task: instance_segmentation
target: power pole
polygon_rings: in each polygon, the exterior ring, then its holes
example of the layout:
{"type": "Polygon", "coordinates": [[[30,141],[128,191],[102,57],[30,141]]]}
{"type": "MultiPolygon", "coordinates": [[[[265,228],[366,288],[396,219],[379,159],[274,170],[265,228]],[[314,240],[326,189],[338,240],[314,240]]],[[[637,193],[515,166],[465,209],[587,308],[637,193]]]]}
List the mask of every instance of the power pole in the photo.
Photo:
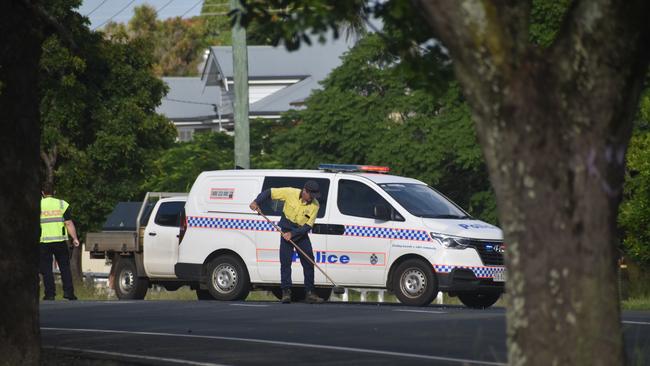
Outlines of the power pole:
{"type": "MultiPolygon", "coordinates": [[[[235,139],[235,168],[239,168],[250,169],[250,145],[249,126],[248,65],[246,34],[246,29],[241,26],[239,20],[233,25],[232,32],[233,62],[234,90],[235,95],[233,113],[234,111],[235,139]]],[[[236,10],[243,11],[243,8],[239,0],[230,0],[230,4],[231,10],[236,10]]]]}

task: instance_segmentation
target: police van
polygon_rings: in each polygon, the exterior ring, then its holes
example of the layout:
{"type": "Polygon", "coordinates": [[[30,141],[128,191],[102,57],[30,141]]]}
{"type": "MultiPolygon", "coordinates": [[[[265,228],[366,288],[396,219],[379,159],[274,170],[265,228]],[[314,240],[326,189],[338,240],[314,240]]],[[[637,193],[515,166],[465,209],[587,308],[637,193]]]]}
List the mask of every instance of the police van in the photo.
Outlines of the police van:
{"type": "MultiPolygon", "coordinates": [[[[503,236],[499,228],[473,218],[442,194],[418,180],[389,174],[389,167],[325,164],[317,170],[235,170],[203,172],[198,176],[189,193],[183,215],[178,256],[175,273],[179,279],[200,283],[215,298],[221,300],[244,300],[251,289],[267,289],[280,296],[279,234],[270,223],[249,208],[250,202],[263,190],[280,187],[302,188],[307,180],[315,180],[321,188],[320,208],[310,237],[316,262],[338,285],[357,288],[384,288],[394,293],[401,303],[417,306],[427,305],[442,291],[458,297],[468,307],[483,308],[493,305],[504,291],[505,276],[503,236]]],[[[293,297],[305,296],[299,287],[304,279],[297,253],[292,267],[293,297]]],[[[282,213],[283,202],[270,200],[261,206],[262,213],[277,223],[282,213]]],[[[327,300],[333,286],[322,273],[315,271],[316,293],[327,300]]]]}

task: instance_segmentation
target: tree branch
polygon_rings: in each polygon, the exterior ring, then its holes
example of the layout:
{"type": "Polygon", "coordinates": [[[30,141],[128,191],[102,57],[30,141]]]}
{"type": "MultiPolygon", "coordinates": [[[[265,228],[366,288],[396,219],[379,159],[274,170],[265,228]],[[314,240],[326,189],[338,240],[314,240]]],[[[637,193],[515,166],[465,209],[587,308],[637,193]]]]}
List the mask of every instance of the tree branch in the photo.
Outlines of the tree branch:
{"type": "MultiPolygon", "coordinates": [[[[576,106],[571,110],[577,113],[584,113],[584,109],[601,104],[619,105],[609,123],[605,128],[614,128],[613,135],[623,134],[623,139],[629,131],[616,131],[622,116],[627,116],[635,111],[635,107],[624,102],[635,103],[643,81],[638,75],[644,73],[648,66],[650,55],[650,2],[646,0],[611,1],[605,0],[577,0],[567,14],[567,18],[554,44],[550,47],[548,59],[557,60],[552,66],[554,75],[561,84],[575,84],[577,88],[575,92],[567,90],[567,105],[576,106]],[[610,90],[618,90],[623,92],[613,96],[610,90]]],[[[590,121],[584,121],[584,125],[591,126],[590,121]]]]}
{"type": "Polygon", "coordinates": [[[74,51],[78,51],[78,46],[74,40],[72,35],[55,17],[51,15],[40,5],[36,4],[29,0],[23,0],[23,3],[35,14],[40,18],[47,24],[53,28],[63,41],[67,43],[70,48],[74,51]]]}

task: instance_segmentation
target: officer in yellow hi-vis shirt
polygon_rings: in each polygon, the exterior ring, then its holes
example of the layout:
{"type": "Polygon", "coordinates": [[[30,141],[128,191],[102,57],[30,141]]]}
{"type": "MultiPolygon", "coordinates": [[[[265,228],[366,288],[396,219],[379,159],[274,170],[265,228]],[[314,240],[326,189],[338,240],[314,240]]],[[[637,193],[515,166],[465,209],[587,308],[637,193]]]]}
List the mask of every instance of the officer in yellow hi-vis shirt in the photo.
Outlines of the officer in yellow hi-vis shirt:
{"type": "MultiPolygon", "coordinates": [[[[314,257],[308,233],[313,227],[319,208],[319,204],[316,198],[319,196],[319,187],[316,181],[310,180],[305,183],[303,190],[289,187],[281,188],[273,188],[262,191],[250,205],[251,210],[257,211],[261,203],[269,199],[284,201],[283,213],[278,224],[283,233],[281,237],[280,250],[282,303],[291,303],[291,265],[294,253],[294,246],[287,240],[291,240],[298,245],[313,261],[314,257]]],[[[306,301],[312,303],[319,303],[324,301],[314,293],[314,265],[300,254],[300,261],[303,268],[306,297],[306,301]]]]}
{"type": "Polygon", "coordinates": [[[52,197],[53,191],[52,187],[47,186],[42,190],[40,225],[41,229],[40,242],[40,271],[43,277],[44,289],[44,296],[43,300],[54,300],[55,296],[55,290],[54,279],[52,269],[52,257],[54,256],[58,264],[60,271],[63,285],[64,297],[69,300],[77,300],[74,291],[70,268],[69,253],[67,245],[68,234],[72,237],[74,246],[79,246],[79,242],[74,224],[71,219],[71,215],[69,205],[66,201],[52,197]]]}

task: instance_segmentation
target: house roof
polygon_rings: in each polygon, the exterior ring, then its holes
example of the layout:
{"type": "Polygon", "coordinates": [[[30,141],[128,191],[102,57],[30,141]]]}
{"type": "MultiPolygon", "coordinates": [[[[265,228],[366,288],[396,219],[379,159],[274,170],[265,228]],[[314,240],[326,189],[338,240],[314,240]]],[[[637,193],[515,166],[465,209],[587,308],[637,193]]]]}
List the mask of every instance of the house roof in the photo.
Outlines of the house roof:
{"type": "MultiPolygon", "coordinates": [[[[291,109],[299,109],[304,100],[310,95],[312,90],[320,88],[319,83],[335,68],[341,64],[341,56],[354,45],[354,41],[341,38],[335,40],[330,35],[323,44],[316,41],[311,45],[304,44],[296,51],[287,51],[283,45],[278,47],[266,46],[248,46],[249,80],[267,80],[298,79],[299,81],[251,104],[248,109],[251,116],[276,115],[291,109]]],[[[211,46],[201,77],[162,77],[169,87],[169,92],[156,111],[175,121],[186,121],[209,120],[233,115],[232,106],[233,91],[231,85],[227,85],[226,80],[232,81],[233,73],[232,46],[211,46]],[[217,104],[221,108],[217,114],[216,108],[217,104]]]]}
{"type": "MultiPolygon", "coordinates": [[[[184,121],[207,120],[217,118],[218,114],[215,109],[215,105],[218,103],[221,92],[220,88],[215,86],[206,86],[204,82],[198,77],[163,77],[162,79],[169,87],[169,93],[161,100],[161,105],[157,107],[156,111],[175,121],[184,121]]],[[[222,111],[222,115],[229,113],[222,111]]]]}
{"type": "MultiPolygon", "coordinates": [[[[288,79],[304,79],[311,76],[314,80],[314,87],[318,86],[317,82],[322,80],[335,68],[341,64],[341,56],[354,45],[354,41],[342,37],[335,39],[331,36],[327,36],[324,43],[315,41],[310,45],[302,44],[300,48],[294,51],[289,51],[282,45],[277,47],[269,46],[248,46],[248,70],[249,80],[288,79]]],[[[219,85],[225,86],[224,79],[233,79],[233,63],[232,46],[216,46],[210,48],[208,57],[201,78],[208,86],[219,85]]],[[[306,97],[311,90],[307,90],[306,97]]]]}
{"type": "Polygon", "coordinates": [[[314,77],[310,76],[293,85],[284,88],[275,93],[272,94],[251,104],[250,109],[251,114],[257,114],[261,115],[268,114],[278,114],[289,110],[290,109],[301,109],[298,105],[302,104],[311,91],[319,87],[318,82],[314,77]]]}

